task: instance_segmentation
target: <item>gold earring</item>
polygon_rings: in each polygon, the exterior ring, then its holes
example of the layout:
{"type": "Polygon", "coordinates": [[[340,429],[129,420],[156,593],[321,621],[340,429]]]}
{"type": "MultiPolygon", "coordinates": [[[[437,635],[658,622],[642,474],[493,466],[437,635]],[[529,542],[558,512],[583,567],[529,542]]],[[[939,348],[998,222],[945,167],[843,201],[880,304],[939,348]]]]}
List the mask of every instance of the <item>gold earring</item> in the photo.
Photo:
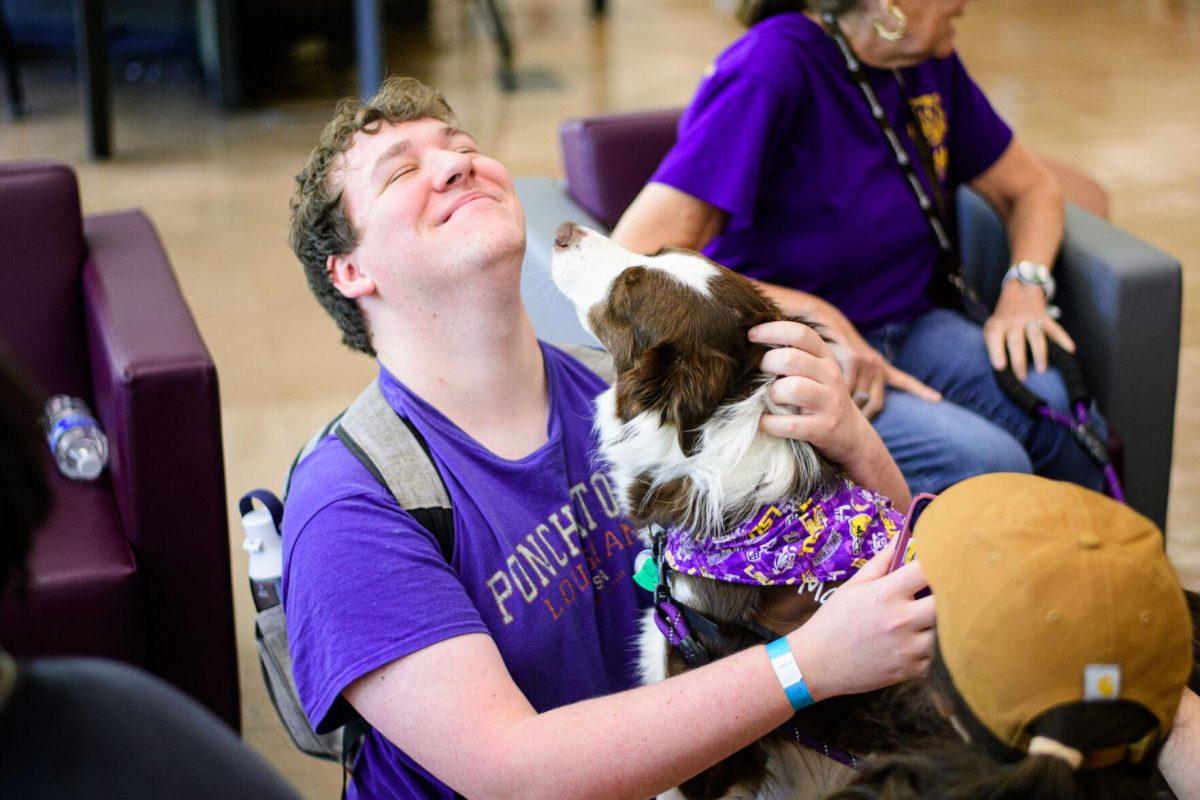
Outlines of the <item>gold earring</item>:
{"type": "Polygon", "coordinates": [[[887,27],[878,15],[874,18],[873,23],[876,34],[881,38],[890,42],[898,41],[906,35],[907,17],[905,13],[891,2],[885,2],[885,10],[897,21],[897,26],[894,30],[887,27]]]}

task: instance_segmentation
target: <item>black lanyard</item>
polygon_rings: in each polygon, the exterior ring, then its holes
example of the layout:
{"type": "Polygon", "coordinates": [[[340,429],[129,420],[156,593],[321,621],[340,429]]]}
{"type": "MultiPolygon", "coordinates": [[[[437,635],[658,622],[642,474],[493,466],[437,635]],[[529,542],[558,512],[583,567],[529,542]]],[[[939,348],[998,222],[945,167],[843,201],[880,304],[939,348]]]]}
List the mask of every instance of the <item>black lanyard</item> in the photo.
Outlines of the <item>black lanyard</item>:
{"type": "MultiPolygon", "coordinates": [[[[903,77],[896,69],[892,71],[899,86],[903,106],[906,110],[922,169],[934,193],[932,199],[918,176],[911,157],[887,119],[887,115],[862,66],[833,15],[825,12],[822,17],[826,31],[836,44],[843,57],[848,71],[864,96],[872,116],[890,147],[891,151],[932,231],[939,250],[939,272],[943,273],[972,314],[987,316],[987,310],[976,293],[962,277],[961,262],[953,240],[943,219],[950,214],[950,205],[938,181],[931,147],[909,101],[903,77]]],[[[930,294],[940,295],[935,286],[930,294]]]]}

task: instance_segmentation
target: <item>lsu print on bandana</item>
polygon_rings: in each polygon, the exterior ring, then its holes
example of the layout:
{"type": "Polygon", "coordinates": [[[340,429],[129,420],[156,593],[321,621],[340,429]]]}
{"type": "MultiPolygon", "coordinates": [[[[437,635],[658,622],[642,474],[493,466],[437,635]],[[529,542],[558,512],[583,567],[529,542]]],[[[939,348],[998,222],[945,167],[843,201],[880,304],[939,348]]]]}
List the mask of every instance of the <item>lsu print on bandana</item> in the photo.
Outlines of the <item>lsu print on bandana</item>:
{"type": "Polygon", "coordinates": [[[688,530],[676,527],[667,530],[664,551],[666,563],[677,572],[727,582],[754,585],[789,585],[846,581],[902,529],[905,517],[892,507],[891,500],[844,479],[840,479],[806,499],[791,497],[764,506],[728,533],[705,542],[696,542],[688,530]]]}

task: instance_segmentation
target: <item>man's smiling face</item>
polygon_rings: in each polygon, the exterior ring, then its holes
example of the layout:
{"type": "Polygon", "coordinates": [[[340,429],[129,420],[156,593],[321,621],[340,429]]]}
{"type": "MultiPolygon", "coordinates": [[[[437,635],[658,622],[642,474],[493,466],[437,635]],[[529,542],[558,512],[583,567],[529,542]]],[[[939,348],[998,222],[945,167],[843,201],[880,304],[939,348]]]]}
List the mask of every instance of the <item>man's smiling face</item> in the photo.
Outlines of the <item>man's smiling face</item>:
{"type": "Polygon", "coordinates": [[[343,186],[342,203],[360,237],[353,252],[330,259],[347,259],[373,282],[375,290],[386,303],[399,292],[430,292],[434,298],[451,283],[467,279],[475,269],[506,261],[505,257],[516,253],[518,265],[524,245],[524,216],[507,170],[500,162],[480,154],[472,136],[439,120],[429,118],[396,124],[383,123],[375,133],[357,132],[340,168],[331,177],[343,186]]]}

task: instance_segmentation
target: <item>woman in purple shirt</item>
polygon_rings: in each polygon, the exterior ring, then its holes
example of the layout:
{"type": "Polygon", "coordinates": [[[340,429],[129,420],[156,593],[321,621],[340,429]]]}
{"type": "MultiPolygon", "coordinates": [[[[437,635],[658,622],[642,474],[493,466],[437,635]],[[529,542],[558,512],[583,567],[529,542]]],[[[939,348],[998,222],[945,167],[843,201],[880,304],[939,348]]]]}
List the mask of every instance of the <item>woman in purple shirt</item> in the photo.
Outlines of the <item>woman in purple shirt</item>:
{"type": "Polygon", "coordinates": [[[710,257],[753,278],[787,313],[809,317],[826,325],[853,396],[885,441],[914,491],[938,491],[970,475],[996,471],[1031,472],[1099,488],[1102,475],[1065,431],[1027,416],[996,386],[991,369],[1010,365],[1033,390],[1063,409],[1068,402],[1061,378],[1046,366],[1048,338],[1073,351],[1073,341],[1047,311],[1054,285],[1048,271],[1062,239],[1064,214],[1061,190],[1048,169],[1017,140],[970,78],[953,49],[954,19],[965,11],[966,0],[742,0],[739,15],[751,28],[714,61],[680,123],[679,140],[613,231],[618,243],[648,253],[669,245],[703,250],[710,257]],[[982,328],[962,313],[933,303],[930,288],[945,285],[939,260],[946,255],[910,181],[917,181],[930,204],[967,183],[998,211],[1007,229],[1014,261],[995,309],[982,328]],[[858,66],[865,80],[857,81],[850,67],[858,66]]]}

